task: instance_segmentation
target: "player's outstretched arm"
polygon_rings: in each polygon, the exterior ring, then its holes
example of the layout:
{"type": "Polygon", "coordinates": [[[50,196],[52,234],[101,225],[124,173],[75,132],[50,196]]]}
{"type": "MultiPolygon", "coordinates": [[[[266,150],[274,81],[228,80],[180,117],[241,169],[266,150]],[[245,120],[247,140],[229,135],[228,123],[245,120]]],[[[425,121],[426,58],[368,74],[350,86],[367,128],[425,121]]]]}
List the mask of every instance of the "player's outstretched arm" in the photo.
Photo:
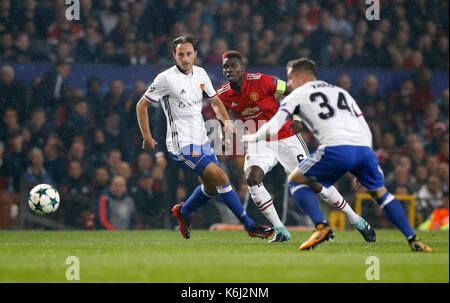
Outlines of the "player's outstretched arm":
{"type": "Polygon", "coordinates": [[[243,142],[254,142],[267,139],[272,137],[277,134],[286,122],[290,117],[290,116],[287,112],[283,110],[279,110],[275,116],[273,116],[271,120],[263,125],[256,133],[249,135],[245,135],[241,138],[243,142]]]}
{"type": "Polygon", "coordinates": [[[210,102],[211,105],[218,118],[224,123],[224,131],[227,132],[231,132],[235,133],[236,131],[233,123],[228,114],[228,112],[226,108],[220,98],[216,96],[210,102]]]}
{"type": "Polygon", "coordinates": [[[150,150],[153,152],[155,151],[155,147],[157,143],[152,137],[149,125],[148,114],[148,108],[150,103],[149,103],[143,96],[137,104],[136,108],[137,118],[140,130],[143,137],[143,143],[142,148],[145,149],[150,150]]]}

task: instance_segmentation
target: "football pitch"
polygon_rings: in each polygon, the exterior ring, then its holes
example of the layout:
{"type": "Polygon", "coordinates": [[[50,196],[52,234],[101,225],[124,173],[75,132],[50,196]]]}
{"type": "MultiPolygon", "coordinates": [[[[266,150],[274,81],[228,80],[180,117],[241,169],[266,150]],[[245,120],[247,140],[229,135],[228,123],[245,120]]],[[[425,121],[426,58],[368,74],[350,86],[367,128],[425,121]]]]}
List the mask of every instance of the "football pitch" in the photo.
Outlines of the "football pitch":
{"type": "Polygon", "coordinates": [[[242,231],[218,231],[192,230],[190,240],[184,240],[178,232],[165,230],[132,232],[112,232],[94,231],[90,232],[34,231],[0,231],[0,282],[183,282],[273,282],[277,283],[308,282],[449,282],[449,232],[434,232],[418,233],[419,237],[434,250],[430,253],[411,252],[401,233],[395,230],[377,230],[377,243],[365,243],[357,231],[337,231],[335,241],[321,244],[313,251],[298,251],[299,244],[310,236],[311,232],[291,232],[292,238],[288,243],[269,244],[266,240],[250,238],[242,231]],[[71,256],[77,257],[79,262],[79,281],[66,280],[66,272],[71,273],[72,259],[66,259],[71,256]],[[367,280],[366,273],[373,278],[373,265],[379,266],[379,280],[367,280]]]}

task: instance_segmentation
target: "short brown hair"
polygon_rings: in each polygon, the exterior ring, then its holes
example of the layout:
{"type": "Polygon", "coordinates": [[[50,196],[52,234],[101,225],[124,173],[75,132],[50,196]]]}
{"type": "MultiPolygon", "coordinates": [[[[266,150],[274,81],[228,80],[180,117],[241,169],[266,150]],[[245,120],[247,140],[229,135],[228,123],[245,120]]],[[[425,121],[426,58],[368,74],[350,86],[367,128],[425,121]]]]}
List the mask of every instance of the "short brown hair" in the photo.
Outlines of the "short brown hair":
{"type": "Polygon", "coordinates": [[[292,60],[287,63],[287,69],[292,68],[292,70],[297,71],[303,71],[309,73],[315,77],[316,77],[316,64],[313,60],[305,58],[301,58],[293,60],[292,60]]]}
{"type": "Polygon", "coordinates": [[[193,45],[194,50],[197,50],[196,47],[198,40],[195,36],[189,35],[186,35],[175,38],[172,42],[172,49],[174,54],[176,51],[176,47],[180,44],[189,43],[193,45]]]}

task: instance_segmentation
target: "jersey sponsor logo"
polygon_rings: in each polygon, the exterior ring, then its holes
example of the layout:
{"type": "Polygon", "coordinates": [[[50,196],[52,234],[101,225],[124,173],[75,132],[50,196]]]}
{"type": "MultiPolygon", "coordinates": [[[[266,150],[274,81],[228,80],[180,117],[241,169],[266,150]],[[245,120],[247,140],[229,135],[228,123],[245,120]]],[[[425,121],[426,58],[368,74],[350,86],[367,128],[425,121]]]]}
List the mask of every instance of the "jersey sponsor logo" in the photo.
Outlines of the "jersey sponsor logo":
{"type": "Polygon", "coordinates": [[[186,92],[183,88],[180,93],[181,94],[187,93],[186,92]]]}
{"type": "Polygon", "coordinates": [[[156,88],[154,84],[153,83],[150,87],[149,92],[154,92],[156,88]]]}
{"type": "Polygon", "coordinates": [[[191,107],[195,105],[201,104],[202,102],[202,100],[195,100],[197,101],[186,102],[180,101],[178,106],[180,107],[178,108],[185,108],[187,106],[191,107]]]}
{"type": "Polygon", "coordinates": [[[256,102],[259,98],[259,94],[255,92],[251,92],[253,93],[250,93],[249,97],[252,101],[256,102]]]}
{"type": "Polygon", "coordinates": [[[259,111],[260,111],[260,110],[259,106],[255,106],[257,107],[246,108],[241,114],[241,116],[247,116],[252,115],[259,111]]]}

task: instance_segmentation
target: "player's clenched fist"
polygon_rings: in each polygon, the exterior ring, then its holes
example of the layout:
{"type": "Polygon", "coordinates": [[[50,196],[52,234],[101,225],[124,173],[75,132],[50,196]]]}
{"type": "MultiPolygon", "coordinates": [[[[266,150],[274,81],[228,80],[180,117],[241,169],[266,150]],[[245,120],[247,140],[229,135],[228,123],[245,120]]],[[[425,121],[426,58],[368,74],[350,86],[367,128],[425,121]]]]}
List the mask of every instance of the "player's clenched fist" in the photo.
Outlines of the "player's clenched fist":
{"type": "Polygon", "coordinates": [[[151,150],[153,153],[155,150],[155,148],[158,143],[152,138],[148,138],[150,139],[144,139],[143,141],[142,148],[145,150],[151,150]]]}

